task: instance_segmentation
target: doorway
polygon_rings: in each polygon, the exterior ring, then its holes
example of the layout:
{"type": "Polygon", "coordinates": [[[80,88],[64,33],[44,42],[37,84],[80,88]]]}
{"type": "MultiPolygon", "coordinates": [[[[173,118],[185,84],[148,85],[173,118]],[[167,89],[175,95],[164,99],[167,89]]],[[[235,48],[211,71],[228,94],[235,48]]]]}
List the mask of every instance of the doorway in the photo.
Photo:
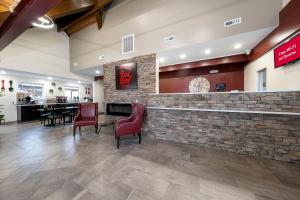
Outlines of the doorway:
{"type": "Polygon", "coordinates": [[[266,72],[267,73],[266,69],[263,69],[257,72],[258,79],[257,86],[257,91],[262,92],[262,91],[266,91],[267,89],[267,84],[266,80],[267,76],[266,72]]]}

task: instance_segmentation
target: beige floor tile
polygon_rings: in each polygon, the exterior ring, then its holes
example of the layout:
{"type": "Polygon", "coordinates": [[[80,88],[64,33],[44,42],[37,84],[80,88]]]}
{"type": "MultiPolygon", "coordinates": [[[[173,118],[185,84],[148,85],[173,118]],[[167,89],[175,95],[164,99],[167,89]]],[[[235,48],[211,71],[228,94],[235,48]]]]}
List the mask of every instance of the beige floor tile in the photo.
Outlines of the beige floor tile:
{"type": "Polygon", "coordinates": [[[298,200],[300,195],[300,166],[298,165],[260,159],[255,159],[236,154],[208,149],[193,145],[178,144],[165,141],[154,140],[147,136],[143,137],[142,145],[138,145],[136,137],[123,140],[118,151],[111,126],[102,128],[100,135],[95,135],[92,128],[84,128],[81,137],[78,133],[73,139],[71,125],[44,128],[38,122],[19,124],[12,124],[1,126],[0,133],[0,199],[19,200],[61,199],[68,200],[169,200],[193,200],[197,199],[206,200],[298,200]]]}

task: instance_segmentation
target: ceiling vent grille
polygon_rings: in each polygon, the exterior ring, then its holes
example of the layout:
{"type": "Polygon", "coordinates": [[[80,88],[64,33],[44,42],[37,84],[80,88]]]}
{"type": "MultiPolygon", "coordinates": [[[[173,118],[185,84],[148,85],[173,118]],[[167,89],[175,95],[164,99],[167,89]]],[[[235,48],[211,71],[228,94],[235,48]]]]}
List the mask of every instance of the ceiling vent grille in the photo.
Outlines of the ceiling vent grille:
{"type": "Polygon", "coordinates": [[[242,23],[242,19],[240,16],[239,18],[235,18],[230,20],[228,20],[224,22],[224,26],[225,28],[228,27],[240,24],[242,23]]]}
{"type": "Polygon", "coordinates": [[[133,53],[134,51],[134,34],[128,34],[130,35],[123,36],[122,39],[122,54],[133,53]]]}
{"type": "Polygon", "coordinates": [[[167,43],[175,40],[175,36],[173,35],[169,35],[171,36],[164,37],[163,40],[166,44],[167,43]]]}

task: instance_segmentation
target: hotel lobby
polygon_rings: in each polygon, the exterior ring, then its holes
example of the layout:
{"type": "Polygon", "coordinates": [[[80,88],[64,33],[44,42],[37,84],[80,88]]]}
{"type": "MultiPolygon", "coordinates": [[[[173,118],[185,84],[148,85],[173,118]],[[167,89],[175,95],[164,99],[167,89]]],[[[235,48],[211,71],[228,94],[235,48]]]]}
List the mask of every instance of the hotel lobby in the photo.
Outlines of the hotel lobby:
{"type": "Polygon", "coordinates": [[[300,194],[300,0],[77,0],[0,0],[0,199],[19,200],[221,200],[299,200],[300,194]]]}

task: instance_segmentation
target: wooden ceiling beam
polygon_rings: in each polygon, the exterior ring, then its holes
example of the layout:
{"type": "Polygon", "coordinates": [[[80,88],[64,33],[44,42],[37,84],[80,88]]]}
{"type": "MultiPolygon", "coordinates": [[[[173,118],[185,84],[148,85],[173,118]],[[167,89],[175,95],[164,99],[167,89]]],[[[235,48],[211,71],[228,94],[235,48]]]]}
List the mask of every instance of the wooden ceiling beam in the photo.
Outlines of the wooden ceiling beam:
{"type": "Polygon", "coordinates": [[[90,14],[92,15],[87,16],[82,20],[78,22],[77,23],[72,25],[65,30],[65,31],[69,36],[74,33],[78,31],[95,23],[96,23],[96,18],[95,14],[90,14]]]}
{"type": "Polygon", "coordinates": [[[22,0],[17,6],[14,11],[16,11],[14,13],[10,13],[9,15],[0,28],[0,51],[2,50],[14,40],[31,26],[32,21],[33,21],[39,17],[42,16],[58,4],[61,0],[25,0],[27,1],[22,0]]]}
{"type": "Polygon", "coordinates": [[[103,23],[102,19],[103,13],[100,9],[99,11],[95,13],[88,16],[75,24],[74,24],[65,30],[65,31],[69,36],[74,33],[93,24],[96,23],[98,23],[97,24],[99,31],[102,27],[103,23]]]}
{"type": "MultiPolygon", "coordinates": [[[[97,13],[100,12],[101,8],[105,7],[107,5],[113,1],[111,0],[96,0],[96,2],[93,8],[85,14],[77,19],[66,25],[65,26],[58,29],[59,32],[64,31],[69,32],[73,32],[71,31],[65,31],[68,29],[74,29],[74,27],[77,23],[84,24],[84,22],[80,22],[86,20],[86,18],[90,19],[91,15],[95,17],[96,18],[96,16],[95,14],[99,14],[97,13]],[[73,28],[69,28],[72,27],[73,27],[73,28]]],[[[96,19],[95,19],[94,24],[96,21],[96,19]]]]}
{"type": "Polygon", "coordinates": [[[47,14],[53,19],[55,19],[63,17],[77,13],[85,11],[91,9],[95,6],[96,2],[94,1],[96,0],[73,1],[75,0],[62,0],[57,6],[50,10],[47,14]]]}
{"type": "Polygon", "coordinates": [[[101,10],[98,11],[100,12],[96,12],[95,15],[98,28],[99,31],[102,27],[103,25],[103,11],[101,10]]]}

